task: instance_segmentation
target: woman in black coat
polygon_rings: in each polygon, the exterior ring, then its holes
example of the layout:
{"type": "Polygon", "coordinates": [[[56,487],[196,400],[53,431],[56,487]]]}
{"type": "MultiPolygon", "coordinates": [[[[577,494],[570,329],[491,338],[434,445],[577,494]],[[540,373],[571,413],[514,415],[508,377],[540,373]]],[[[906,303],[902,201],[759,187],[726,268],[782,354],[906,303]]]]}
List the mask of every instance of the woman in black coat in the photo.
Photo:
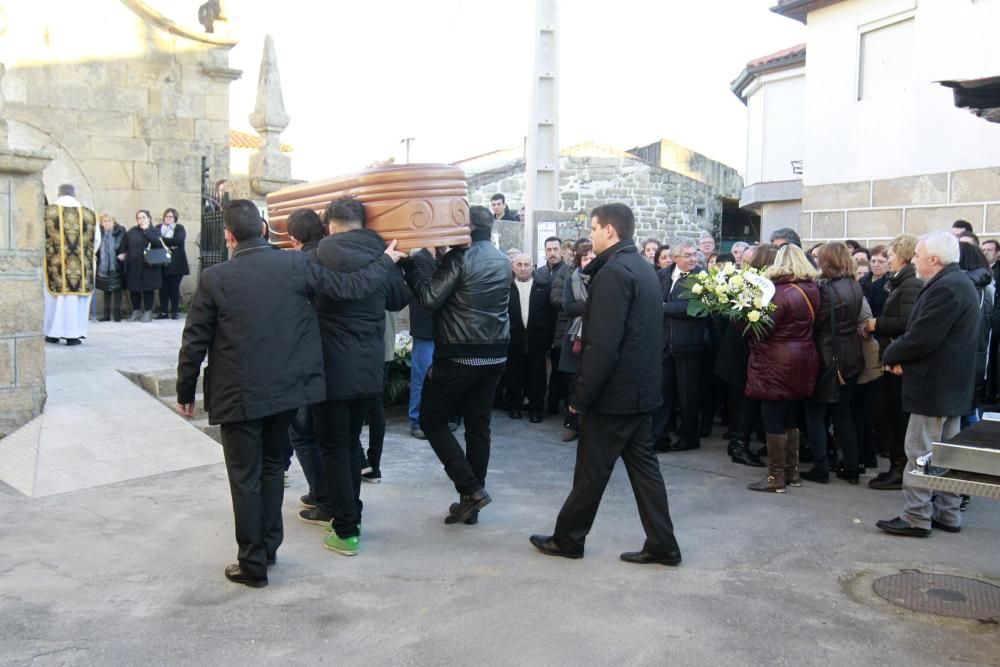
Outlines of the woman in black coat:
{"type": "Polygon", "coordinates": [[[122,293],[124,286],[124,266],[119,258],[126,233],[125,228],[118,224],[110,214],[104,213],[100,215],[101,242],[95,253],[97,266],[96,281],[96,288],[102,291],[104,296],[103,300],[104,312],[103,317],[99,317],[97,321],[109,321],[112,316],[112,301],[114,306],[113,315],[116,322],[121,321],[121,313],[122,293]]]}
{"type": "Polygon", "coordinates": [[[860,286],[855,278],[855,263],[846,244],[839,241],[823,244],[819,251],[819,266],[823,280],[819,283],[821,300],[820,307],[815,313],[814,337],[820,356],[820,372],[815,396],[806,403],[807,428],[814,461],[814,468],[801,474],[802,479],[826,484],[829,478],[826,420],[828,410],[841,446],[843,463],[836,476],[854,485],[859,483],[859,466],[857,432],[850,409],[852,395],[859,375],[865,367],[858,325],[864,297],[860,286]],[[830,390],[836,395],[833,402],[824,402],[820,397],[825,388],[820,380],[834,374],[830,390]]]}
{"type": "Polygon", "coordinates": [[[168,208],[163,212],[162,223],[158,228],[162,241],[171,253],[171,262],[162,268],[162,286],[160,290],[160,313],[157,319],[178,319],[180,303],[180,284],[184,276],[189,273],[189,266],[187,261],[185,247],[186,231],[183,225],[178,222],[179,216],[176,208],[168,208]]]}
{"type": "MultiPolygon", "coordinates": [[[[889,244],[887,254],[890,264],[890,272],[887,283],[889,290],[881,315],[868,320],[866,330],[878,337],[880,356],[894,339],[905,333],[910,314],[923,285],[911,263],[918,240],[914,235],[899,235],[889,244]]],[[[907,457],[905,453],[904,440],[910,414],[902,409],[902,380],[900,376],[885,372],[880,381],[883,397],[882,403],[887,417],[885,421],[889,429],[889,449],[890,469],[869,481],[869,488],[881,490],[897,490],[901,488],[907,457]]]]}
{"type": "Polygon", "coordinates": [[[151,222],[151,216],[148,210],[139,210],[136,214],[136,224],[126,233],[119,258],[125,262],[126,286],[129,291],[133,311],[129,321],[151,322],[154,303],[154,291],[160,289],[162,282],[162,267],[151,267],[145,263],[144,253],[147,248],[160,246],[160,232],[151,222]]]}
{"type": "MultiPolygon", "coordinates": [[[[568,387],[568,396],[572,394],[579,368],[580,352],[575,350],[582,349],[582,317],[587,296],[587,288],[582,278],[581,270],[586,267],[595,256],[591,242],[587,238],[576,242],[573,261],[569,276],[565,282],[563,293],[562,311],[569,319],[562,342],[558,369],[569,376],[568,387]]],[[[562,439],[565,443],[578,438],[579,428],[578,416],[567,411],[564,421],[565,428],[562,439]]]]}
{"type": "MultiPolygon", "coordinates": [[[[740,325],[723,319],[719,347],[713,370],[715,375],[726,384],[728,393],[730,442],[727,450],[733,463],[763,468],[764,464],[750,449],[750,435],[760,416],[760,401],[745,396],[749,355],[749,342],[740,325]]],[[[779,249],[769,243],[759,244],[750,261],[750,268],[763,269],[772,265],[779,249]]]]}

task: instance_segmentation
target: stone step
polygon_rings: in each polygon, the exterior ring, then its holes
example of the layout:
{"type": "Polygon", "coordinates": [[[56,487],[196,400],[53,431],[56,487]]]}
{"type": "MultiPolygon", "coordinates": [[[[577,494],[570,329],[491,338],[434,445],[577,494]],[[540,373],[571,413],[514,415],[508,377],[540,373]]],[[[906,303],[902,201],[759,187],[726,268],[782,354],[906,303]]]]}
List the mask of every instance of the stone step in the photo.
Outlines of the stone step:
{"type": "MultiPolygon", "coordinates": [[[[159,398],[176,396],[176,386],[177,376],[175,368],[136,372],[121,371],[127,378],[155,397],[159,398]]],[[[204,374],[200,373],[196,388],[197,393],[201,394],[204,374]]]]}
{"type": "Polygon", "coordinates": [[[208,418],[204,416],[204,418],[191,420],[191,424],[197,428],[210,438],[221,444],[221,427],[218,425],[213,425],[209,424],[208,418]]]}

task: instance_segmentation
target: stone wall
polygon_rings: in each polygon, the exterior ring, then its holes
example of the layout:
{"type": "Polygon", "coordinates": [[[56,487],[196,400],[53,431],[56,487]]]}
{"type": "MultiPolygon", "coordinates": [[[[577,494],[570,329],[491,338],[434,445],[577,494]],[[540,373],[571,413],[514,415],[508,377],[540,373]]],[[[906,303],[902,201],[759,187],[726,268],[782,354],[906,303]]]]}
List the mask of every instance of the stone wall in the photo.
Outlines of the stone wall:
{"type": "MultiPolygon", "coordinates": [[[[573,214],[573,222],[562,220],[560,228],[566,227],[567,233],[579,228],[574,219],[580,210],[587,214],[597,205],[619,201],[631,207],[636,216],[636,238],[656,237],[661,240],[695,239],[706,231],[712,231],[721,219],[722,203],[712,187],[681,175],[626,157],[560,157],[560,212],[573,214]]],[[[521,163],[505,170],[475,175],[469,179],[470,203],[489,206],[490,197],[497,192],[503,193],[511,210],[515,211],[524,203],[525,173],[521,163]]]]}
{"type": "Polygon", "coordinates": [[[832,240],[854,239],[868,246],[883,243],[902,233],[917,235],[936,230],[948,230],[956,219],[968,220],[981,239],[1000,237],[1000,167],[920,175],[893,179],[821,185],[804,187],[799,229],[802,239],[810,243],[832,240]]]}
{"type": "MultiPolygon", "coordinates": [[[[0,45],[8,70],[3,82],[11,146],[54,156],[43,176],[46,195],[53,202],[60,182],[74,183],[82,203],[98,212],[109,212],[125,227],[133,225],[137,209],[149,209],[157,221],[166,207],[175,207],[188,232],[187,250],[193,273],[197,271],[198,250],[196,242],[200,226],[201,156],[207,156],[213,179],[228,176],[229,150],[229,83],[240,73],[228,68],[228,48],[174,35],[150,24],[118,2],[97,0],[88,4],[85,19],[72,4],[57,2],[58,9],[47,9],[39,3],[37,12],[21,8],[0,45]],[[86,34],[90,40],[65,44],[86,34]]],[[[195,275],[191,275],[186,291],[193,290],[195,275]]]]}
{"type": "Polygon", "coordinates": [[[40,413],[45,402],[45,355],[42,330],[43,320],[42,274],[44,241],[43,206],[43,190],[40,172],[48,163],[48,159],[35,155],[0,149],[0,439],[40,413]]]}

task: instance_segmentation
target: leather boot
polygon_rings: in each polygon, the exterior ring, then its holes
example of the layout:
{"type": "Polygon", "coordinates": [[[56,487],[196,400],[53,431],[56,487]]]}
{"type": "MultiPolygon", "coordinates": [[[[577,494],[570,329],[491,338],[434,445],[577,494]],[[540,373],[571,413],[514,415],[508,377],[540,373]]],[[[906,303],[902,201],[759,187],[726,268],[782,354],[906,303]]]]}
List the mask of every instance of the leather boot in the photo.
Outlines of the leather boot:
{"type": "Polygon", "coordinates": [[[785,450],[787,446],[787,437],[783,434],[767,434],[768,464],[768,475],[759,482],[748,485],[748,489],[756,491],[780,493],[786,493],[784,473],[785,459],[785,450]]]}
{"type": "Polygon", "coordinates": [[[748,441],[738,436],[730,442],[731,453],[730,456],[733,463],[755,467],[764,467],[765,464],[754,454],[750,451],[748,441]]]}
{"type": "Polygon", "coordinates": [[[784,470],[785,481],[786,485],[793,487],[801,487],[802,483],[798,470],[800,441],[798,428],[786,429],[786,442],[784,470]]]}

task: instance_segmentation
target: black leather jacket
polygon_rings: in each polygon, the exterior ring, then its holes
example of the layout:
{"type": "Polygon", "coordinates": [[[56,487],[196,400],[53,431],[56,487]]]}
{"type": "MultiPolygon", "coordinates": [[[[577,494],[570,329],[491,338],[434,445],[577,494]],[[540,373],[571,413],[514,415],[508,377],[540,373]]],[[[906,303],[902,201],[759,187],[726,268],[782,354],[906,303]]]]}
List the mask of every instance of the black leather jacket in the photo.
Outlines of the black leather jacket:
{"type": "Polygon", "coordinates": [[[469,248],[455,248],[445,254],[435,270],[432,260],[417,255],[412,262],[406,262],[406,276],[414,299],[422,307],[433,312],[434,358],[502,358],[506,356],[509,337],[508,305],[511,276],[510,260],[487,240],[475,240],[469,248]]]}

